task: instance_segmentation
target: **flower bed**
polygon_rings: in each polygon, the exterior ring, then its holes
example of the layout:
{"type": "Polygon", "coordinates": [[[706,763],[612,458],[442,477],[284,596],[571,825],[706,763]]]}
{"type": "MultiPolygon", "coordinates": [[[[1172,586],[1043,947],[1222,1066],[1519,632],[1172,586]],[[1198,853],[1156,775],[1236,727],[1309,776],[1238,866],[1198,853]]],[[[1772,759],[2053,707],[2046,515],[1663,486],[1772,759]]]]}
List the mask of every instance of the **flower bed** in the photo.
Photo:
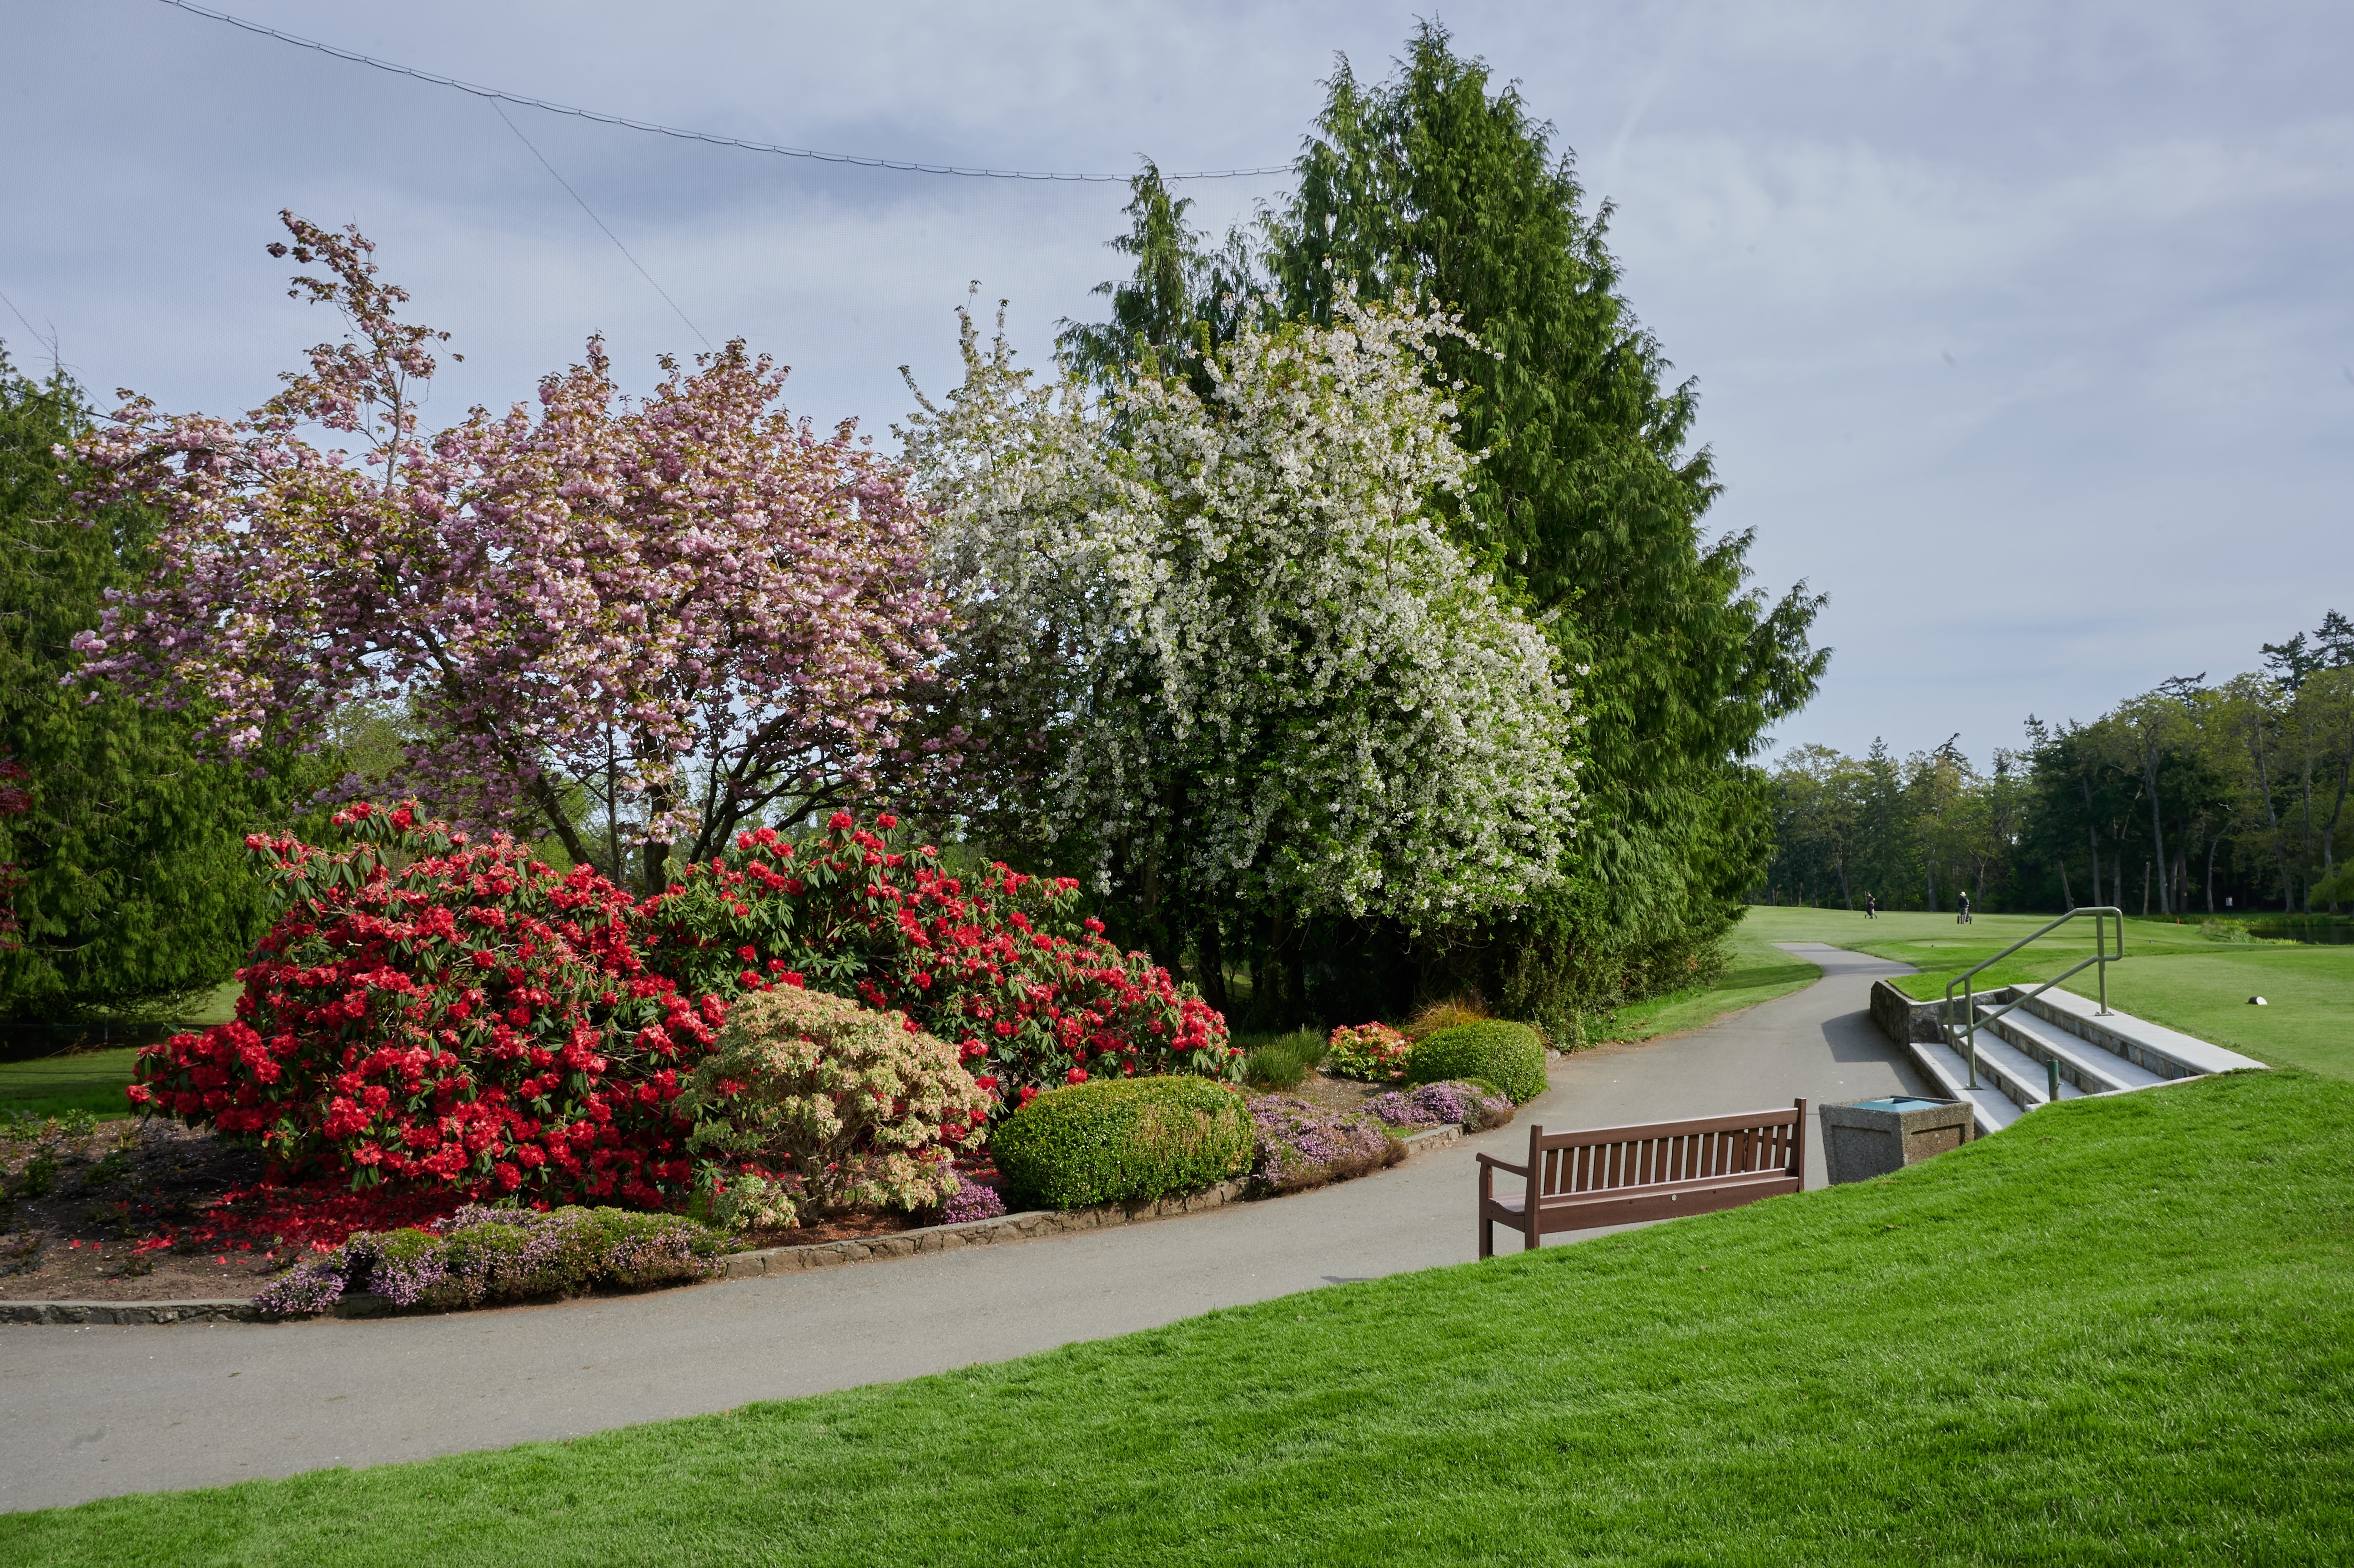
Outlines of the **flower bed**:
{"type": "Polygon", "coordinates": [[[572,1296],[599,1286],[639,1287],[705,1278],[724,1269],[725,1240],[717,1232],[679,1216],[567,1207],[544,1213],[468,1205],[434,1227],[354,1234],[338,1248],[297,1265],[255,1297],[256,1307],[271,1315],[291,1316],[325,1311],[348,1293],[366,1291],[399,1307],[457,1308],[552,1295],[572,1296]]]}
{"type": "Polygon", "coordinates": [[[264,1150],[273,1184],[435,1191],[440,1211],[483,1200],[544,1207],[590,1198],[675,1211],[747,1163],[705,1124],[730,1128],[745,1076],[712,1074],[691,1102],[682,1098],[738,1000],[802,985],[907,1016],[948,1044],[957,1090],[925,1138],[952,1147],[972,1142],[997,1107],[1101,1075],[1232,1075],[1239,1063],[1222,1020],[1140,953],[1120,954],[1076,908],[1076,885],[992,867],[970,885],[944,873],[932,846],[896,847],[887,813],[864,829],[846,812],[799,843],[761,828],[642,906],[585,865],[560,874],[504,834],[482,843],[419,818],[413,802],[384,810],[362,801],[336,814],[341,849],[256,836],[247,845],[281,910],[245,970],[236,1021],[143,1052],[133,1103],[264,1150]]]}
{"type": "Polygon", "coordinates": [[[1255,1185],[1264,1192],[1290,1192],[1363,1175],[1401,1161],[1406,1154],[1403,1142],[1377,1119],[1361,1113],[1332,1110],[1292,1096],[1267,1094],[1249,1102],[1255,1139],[1251,1175],[1255,1185]]]}

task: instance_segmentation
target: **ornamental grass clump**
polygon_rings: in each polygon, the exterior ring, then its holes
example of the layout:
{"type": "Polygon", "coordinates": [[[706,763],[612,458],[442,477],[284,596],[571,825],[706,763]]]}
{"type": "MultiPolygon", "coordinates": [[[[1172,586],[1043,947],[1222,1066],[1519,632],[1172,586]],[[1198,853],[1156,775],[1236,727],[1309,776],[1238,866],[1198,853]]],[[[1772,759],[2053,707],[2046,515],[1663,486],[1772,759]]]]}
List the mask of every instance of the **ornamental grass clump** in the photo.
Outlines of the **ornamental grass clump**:
{"type": "Polygon", "coordinates": [[[355,1234],[341,1246],[296,1265],[254,1297],[255,1307],[275,1317],[325,1311],[348,1293],[372,1293],[400,1308],[453,1308],[553,1295],[572,1296],[599,1286],[633,1287],[704,1278],[717,1271],[726,1244],[719,1233],[686,1218],[612,1209],[567,1207],[546,1212],[473,1206],[460,1209],[433,1230],[416,1228],[355,1234]]]}
{"type": "Polygon", "coordinates": [[[991,1144],[1001,1171],[1019,1192],[1054,1208],[1153,1198],[1202,1187],[1239,1175],[1249,1167],[1255,1145],[1254,1128],[1241,1092],[1196,1076],[1165,1076],[1086,1083],[1041,1095],[999,1124],[991,1144]]]}
{"type": "Polygon", "coordinates": [[[1459,1125],[1468,1132],[1479,1132],[1511,1122],[1516,1111],[1511,1099],[1490,1086],[1458,1080],[1429,1084],[1406,1091],[1391,1091],[1371,1097],[1360,1109],[1392,1126],[1416,1128],[1459,1125]]]}
{"type": "Polygon", "coordinates": [[[1332,1030],[1324,1059],[1325,1070],[1331,1075],[1372,1083],[1391,1083],[1403,1081],[1411,1044],[1402,1033],[1387,1024],[1377,1022],[1332,1030]]]}
{"type": "Polygon", "coordinates": [[[1269,1095],[1254,1098],[1249,1107],[1256,1137],[1251,1176],[1255,1186],[1267,1192],[1289,1192],[1367,1174],[1404,1160],[1405,1144],[1376,1118],[1360,1112],[1335,1111],[1290,1096],[1269,1095]]]}
{"type": "Polygon", "coordinates": [[[1487,1020],[1445,1029],[1429,1035],[1416,1045],[1408,1060],[1407,1082],[1422,1084],[1473,1078],[1500,1089],[1516,1104],[1525,1103],[1547,1087],[1544,1050],[1537,1031],[1526,1024],[1487,1020]]]}
{"type": "Polygon", "coordinates": [[[801,1210],[827,1214],[859,1207],[911,1210],[937,1207],[959,1188],[951,1163],[956,1151],[982,1143],[992,1107],[990,1096],[959,1063],[957,1048],[921,1032],[903,1013],[876,1012],[844,999],[787,985],[737,1002],[715,1054],[700,1063],[681,1101],[685,1110],[705,1115],[688,1146],[716,1161],[705,1177],[715,1219],[736,1224],[790,1224],[801,1210]],[[755,1198],[729,1191],[756,1183],[755,1198]]]}

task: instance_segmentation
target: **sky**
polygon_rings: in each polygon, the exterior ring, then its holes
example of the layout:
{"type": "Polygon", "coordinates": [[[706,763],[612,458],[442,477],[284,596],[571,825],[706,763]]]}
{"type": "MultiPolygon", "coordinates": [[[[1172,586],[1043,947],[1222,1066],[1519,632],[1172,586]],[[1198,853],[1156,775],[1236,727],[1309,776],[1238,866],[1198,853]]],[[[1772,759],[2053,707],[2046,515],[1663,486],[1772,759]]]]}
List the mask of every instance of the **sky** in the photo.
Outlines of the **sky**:
{"type": "MultiPolygon", "coordinates": [[[[2333,607],[2354,612],[2354,8],[2320,5],[1778,4],[1461,5],[1434,15],[1546,120],[1610,220],[1628,299],[1702,400],[1697,430],[1726,485],[1709,528],[1753,531],[1757,586],[1777,595],[1800,578],[1829,598],[1816,631],[1835,652],[1821,693],[1776,743],[1925,750],[1952,736],[1983,765],[2029,716],[2088,718],[2174,674],[2228,676],[2333,607]]],[[[419,319],[454,334],[428,423],[522,398],[603,334],[625,382],[651,386],[659,356],[738,336],[791,366],[795,411],[886,434],[911,404],[899,367],[936,394],[953,381],[956,310],[975,282],[1028,355],[1046,360],[1058,320],[1096,314],[1126,186],[908,174],[755,154],[511,106],[333,58],[152,0],[0,0],[0,58],[15,154],[0,163],[0,334],[21,366],[59,359],[101,397],[129,386],[175,410],[233,413],[259,404],[334,320],[285,297],[276,212],[363,227],[419,319]]],[[[1284,165],[1299,153],[1337,58],[1384,76],[1427,4],[917,5],[664,4],[217,0],[217,10],[419,69],[602,112],[740,138],[899,160],[1125,176],[1147,155],[1170,171],[1284,165]]],[[[1288,188],[1283,175],[1188,183],[1197,221],[1218,231],[1288,188]]]]}

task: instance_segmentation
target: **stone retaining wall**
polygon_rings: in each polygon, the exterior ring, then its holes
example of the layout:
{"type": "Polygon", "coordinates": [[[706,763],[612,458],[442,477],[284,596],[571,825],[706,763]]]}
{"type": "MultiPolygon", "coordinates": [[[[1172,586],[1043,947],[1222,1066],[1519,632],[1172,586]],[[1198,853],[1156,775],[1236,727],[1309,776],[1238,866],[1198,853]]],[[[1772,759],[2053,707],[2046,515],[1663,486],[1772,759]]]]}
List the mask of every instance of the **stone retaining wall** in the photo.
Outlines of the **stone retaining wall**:
{"type": "Polygon", "coordinates": [[[1916,1001],[1887,980],[1875,980],[1871,991],[1870,1012],[1874,1023],[1893,1044],[1902,1046],[1914,1043],[1937,1043],[1942,1037],[1937,1019],[1942,1001],[1916,1001]]]}

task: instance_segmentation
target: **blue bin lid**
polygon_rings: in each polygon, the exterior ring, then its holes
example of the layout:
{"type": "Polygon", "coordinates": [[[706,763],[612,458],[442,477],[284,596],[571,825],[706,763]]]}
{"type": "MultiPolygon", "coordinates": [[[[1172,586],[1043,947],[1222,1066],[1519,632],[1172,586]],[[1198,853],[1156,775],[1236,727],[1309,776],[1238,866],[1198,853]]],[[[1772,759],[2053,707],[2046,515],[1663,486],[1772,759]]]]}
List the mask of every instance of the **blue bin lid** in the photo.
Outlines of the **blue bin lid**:
{"type": "Polygon", "coordinates": [[[1854,1103],[1853,1108],[1863,1108],[1896,1112],[1944,1106],[1949,1102],[1916,1097],[1897,1096],[1854,1103]]]}

